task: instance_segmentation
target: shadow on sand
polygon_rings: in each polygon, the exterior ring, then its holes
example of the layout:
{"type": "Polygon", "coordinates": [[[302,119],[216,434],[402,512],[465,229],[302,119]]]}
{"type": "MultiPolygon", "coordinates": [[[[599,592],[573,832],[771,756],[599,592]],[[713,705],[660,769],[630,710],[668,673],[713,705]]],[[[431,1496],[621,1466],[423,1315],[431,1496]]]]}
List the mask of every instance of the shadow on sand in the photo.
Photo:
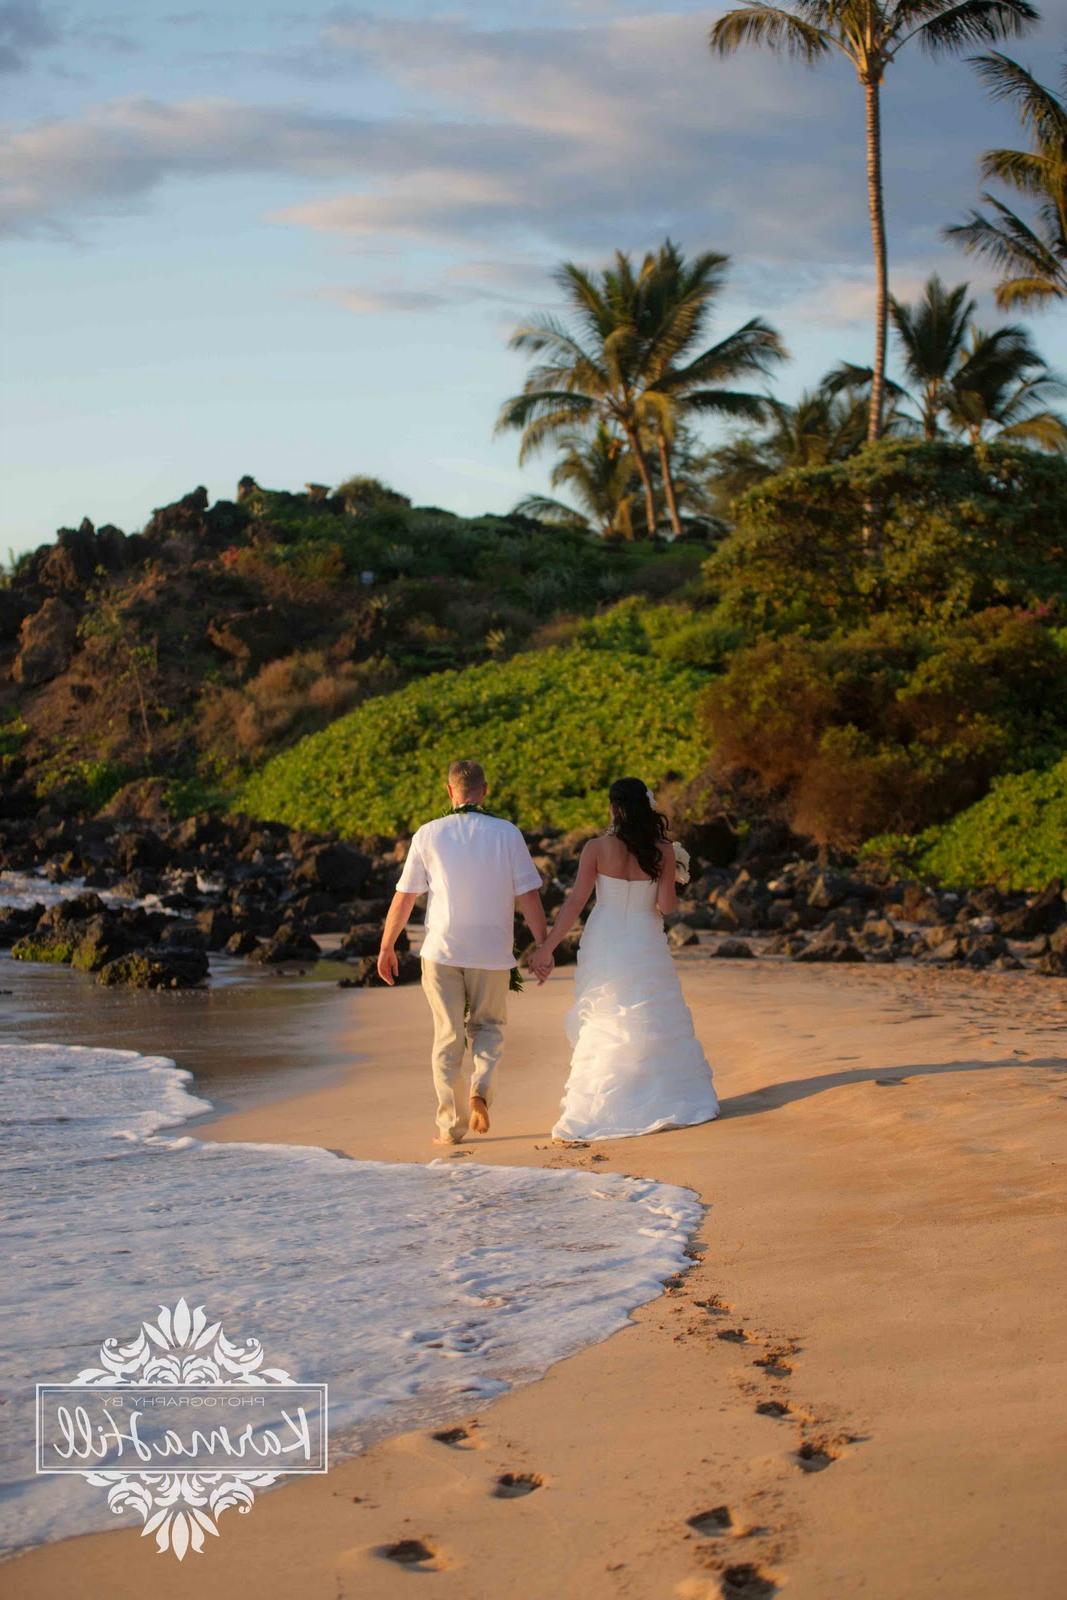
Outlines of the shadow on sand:
{"type": "Polygon", "coordinates": [[[937,1076],[950,1073],[1040,1069],[1067,1072],[1067,1059],[1054,1057],[1024,1059],[1013,1057],[989,1061],[966,1060],[842,1071],[782,1082],[721,1100],[720,1120],[755,1115],[847,1085],[869,1082],[884,1086],[897,1086],[919,1076],[937,1076]]]}

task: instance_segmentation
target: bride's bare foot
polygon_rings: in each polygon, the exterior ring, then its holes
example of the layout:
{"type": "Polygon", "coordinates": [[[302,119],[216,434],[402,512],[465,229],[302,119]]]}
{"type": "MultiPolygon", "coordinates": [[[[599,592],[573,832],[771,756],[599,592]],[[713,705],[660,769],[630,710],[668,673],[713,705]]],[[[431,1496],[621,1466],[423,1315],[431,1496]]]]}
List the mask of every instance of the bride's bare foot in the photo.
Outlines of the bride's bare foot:
{"type": "Polygon", "coordinates": [[[470,1102],[470,1114],[469,1125],[472,1132],[479,1133],[485,1133],[489,1131],[490,1125],[486,1100],[480,1096],[472,1096],[470,1102]]]}
{"type": "Polygon", "coordinates": [[[452,1146],[460,1143],[460,1139],[439,1135],[432,1140],[434,1145],[439,1146],[452,1146]]]}

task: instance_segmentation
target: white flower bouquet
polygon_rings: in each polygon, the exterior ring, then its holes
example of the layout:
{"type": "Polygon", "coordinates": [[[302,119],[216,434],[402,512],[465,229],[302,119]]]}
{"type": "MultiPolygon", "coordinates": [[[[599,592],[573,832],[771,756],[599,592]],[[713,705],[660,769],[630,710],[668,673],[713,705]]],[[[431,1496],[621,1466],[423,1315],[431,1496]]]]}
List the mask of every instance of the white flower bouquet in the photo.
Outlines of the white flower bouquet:
{"type": "Polygon", "coordinates": [[[672,847],[674,852],[676,864],[675,871],[675,880],[678,885],[687,885],[690,880],[690,854],[678,841],[672,841],[672,847]]]}

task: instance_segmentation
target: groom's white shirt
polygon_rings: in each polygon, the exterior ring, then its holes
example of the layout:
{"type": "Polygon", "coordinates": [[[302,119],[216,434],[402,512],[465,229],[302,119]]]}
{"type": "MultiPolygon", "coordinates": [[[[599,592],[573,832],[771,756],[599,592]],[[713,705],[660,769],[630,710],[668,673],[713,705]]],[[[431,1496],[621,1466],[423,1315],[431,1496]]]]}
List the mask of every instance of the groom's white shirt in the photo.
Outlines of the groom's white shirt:
{"type": "Polygon", "coordinates": [[[420,952],[422,959],[443,965],[498,970],[514,967],[514,904],[517,896],[542,887],[542,880],[518,828],[508,821],[480,813],[458,812],[428,822],[415,831],[396,890],[403,893],[428,894],[425,938],[420,952]]]}

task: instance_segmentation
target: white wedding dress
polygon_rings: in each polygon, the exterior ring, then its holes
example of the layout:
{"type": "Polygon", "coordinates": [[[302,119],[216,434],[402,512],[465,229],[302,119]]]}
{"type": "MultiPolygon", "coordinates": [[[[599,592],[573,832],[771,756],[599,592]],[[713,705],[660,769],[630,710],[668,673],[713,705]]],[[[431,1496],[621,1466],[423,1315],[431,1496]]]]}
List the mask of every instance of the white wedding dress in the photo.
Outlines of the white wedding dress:
{"type": "Polygon", "coordinates": [[[649,879],[625,880],[597,874],[596,904],[586,923],[579,948],[574,1001],[564,1023],[574,1051],[553,1138],[590,1140],[632,1136],[714,1120],[720,1111],[710,1067],[693,1028],[656,905],[657,885],[649,879]]]}

